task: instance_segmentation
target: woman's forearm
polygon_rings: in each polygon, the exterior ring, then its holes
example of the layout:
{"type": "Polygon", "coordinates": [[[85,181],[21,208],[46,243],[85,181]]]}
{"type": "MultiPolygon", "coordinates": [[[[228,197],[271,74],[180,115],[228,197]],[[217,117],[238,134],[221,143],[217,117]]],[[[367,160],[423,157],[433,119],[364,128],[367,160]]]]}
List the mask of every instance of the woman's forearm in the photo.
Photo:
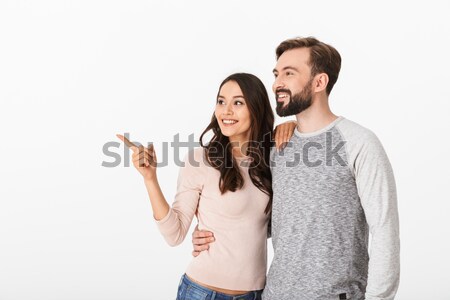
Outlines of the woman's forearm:
{"type": "Polygon", "coordinates": [[[165,198],[162,192],[159,184],[156,178],[151,180],[144,180],[145,185],[149,196],[153,212],[154,218],[158,221],[164,218],[168,214],[170,207],[165,198]]]}

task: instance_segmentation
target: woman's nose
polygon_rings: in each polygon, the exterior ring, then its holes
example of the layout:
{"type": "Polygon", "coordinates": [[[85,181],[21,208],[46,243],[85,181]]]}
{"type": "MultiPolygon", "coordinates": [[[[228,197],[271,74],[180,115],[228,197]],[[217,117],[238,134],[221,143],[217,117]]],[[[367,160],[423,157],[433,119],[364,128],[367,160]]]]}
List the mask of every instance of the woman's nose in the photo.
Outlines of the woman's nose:
{"type": "Polygon", "coordinates": [[[233,109],[232,105],[227,105],[225,110],[225,114],[229,115],[233,114],[233,109]]]}

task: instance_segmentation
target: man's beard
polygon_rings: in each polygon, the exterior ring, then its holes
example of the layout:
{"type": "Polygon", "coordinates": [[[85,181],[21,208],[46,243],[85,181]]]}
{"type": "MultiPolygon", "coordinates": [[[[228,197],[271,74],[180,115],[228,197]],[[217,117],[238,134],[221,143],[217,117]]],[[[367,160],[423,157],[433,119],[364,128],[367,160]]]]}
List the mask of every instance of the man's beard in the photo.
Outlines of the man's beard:
{"type": "Polygon", "coordinates": [[[281,117],[296,115],[302,112],[310,107],[312,103],[312,78],[305,86],[305,88],[300,92],[292,96],[292,92],[288,89],[280,89],[276,91],[276,93],[281,92],[286,92],[289,96],[289,101],[287,105],[283,107],[284,103],[277,100],[276,113],[281,117]]]}

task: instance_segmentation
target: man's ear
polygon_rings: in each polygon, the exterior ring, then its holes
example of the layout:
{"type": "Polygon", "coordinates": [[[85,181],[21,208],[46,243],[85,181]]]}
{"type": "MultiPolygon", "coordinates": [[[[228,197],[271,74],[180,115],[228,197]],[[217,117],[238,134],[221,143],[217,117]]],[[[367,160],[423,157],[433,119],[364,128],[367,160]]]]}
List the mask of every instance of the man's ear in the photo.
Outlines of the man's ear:
{"type": "Polygon", "coordinates": [[[325,91],[329,81],[329,78],[327,74],[325,73],[320,73],[315,76],[313,88],[313,92],[317,93],[320,92],[325,91]]]}

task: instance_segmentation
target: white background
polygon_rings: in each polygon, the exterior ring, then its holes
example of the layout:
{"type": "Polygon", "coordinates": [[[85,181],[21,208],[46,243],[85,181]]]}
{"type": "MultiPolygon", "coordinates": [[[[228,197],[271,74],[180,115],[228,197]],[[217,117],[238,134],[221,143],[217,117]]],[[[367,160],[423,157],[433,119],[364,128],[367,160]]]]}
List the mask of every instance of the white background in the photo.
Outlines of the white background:
{"type": "MultiPolygon", "coordinates": [[[[181,246],[171,249],[164,241],[153,222],[151,209],[141,177],[133,167],[104,168],[102,161],[112,161],[102,153],[103,144],[116,140],[115,133],[130,132],[132,140],[144,142],[154,141],[161,157],[161,145],[178,133],[183,141],[193,132],[196,139],[209,122],[219,84],[229,74],[239,71],[250,72],[261,78],[270,92],[276,47],[285,38],[312,35],[335,46],[343,56],[343,66],[330,100],[333,111],[369,128],[379,136],[389,156],[396,175],[401,222],[402,272],[397,300],[450,300],[450,205],[448,189],[450,182],[449,112],[450,26],[448,1],[313,1],[153,1],[49,1],[1,0],[0,5],[0,116],[0,300],[101,300],[174,299],[179,279],[189,262],[191,253],[190,234],[181,246]]],[[[178,169],[171,158],[168,166],[159,170],[160,183],[170,203],[174,197],[178,169]]]]}

